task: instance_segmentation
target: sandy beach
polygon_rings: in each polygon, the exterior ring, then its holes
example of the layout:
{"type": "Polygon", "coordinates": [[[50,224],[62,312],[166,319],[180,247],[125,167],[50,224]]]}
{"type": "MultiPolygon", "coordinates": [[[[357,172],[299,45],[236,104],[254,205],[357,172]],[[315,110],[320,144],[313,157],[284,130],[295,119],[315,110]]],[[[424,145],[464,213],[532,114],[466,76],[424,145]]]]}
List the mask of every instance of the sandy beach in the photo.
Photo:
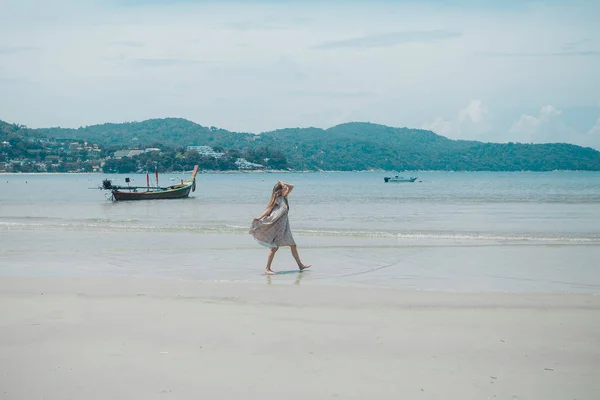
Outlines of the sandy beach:
{"type": "Polygon", "coordinates": [[[494,399],[596,399],[600,393],[600,296],[580,294],[443,293],[369,288],[196,282],[188,280],[126,278],[61,277],[45,278],[3,277],[0,283],[0,398],[5,399],[68,399],[261,398],[494,399]]]}

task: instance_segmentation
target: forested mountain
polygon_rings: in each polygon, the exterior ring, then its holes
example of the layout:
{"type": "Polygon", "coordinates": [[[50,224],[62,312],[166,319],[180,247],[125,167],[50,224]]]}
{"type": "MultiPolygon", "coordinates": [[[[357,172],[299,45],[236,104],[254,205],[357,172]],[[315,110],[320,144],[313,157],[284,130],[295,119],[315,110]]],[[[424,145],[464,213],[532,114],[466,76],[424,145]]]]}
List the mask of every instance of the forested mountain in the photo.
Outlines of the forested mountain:
{"type": "Polygon", "coordinates": [[[299,128],[283,129],[257,134],[232,132],[214,127],[205,127],[181,118],[169,118],[117,124],[110,123],[72,129],[57,128],[35,129],[18,129],[26,135],[59,139],[78,139],[113,148],[139,148],[161,144],[172,147],[181,147],[191,145],[207,145],[242,151],[260,151],[268,154],[269,149],[278,150],[287,158],[287,164],[293,170],[366,170],[371,169],[394,170],[477,170],[508,171],[529,170],[536,171],[561,170],[600,170],[600,152],[593,149],[562,143],[545,144],[497,143],[485,143],[474,141],[452,140],[426,130],[392,127],[369,123],[345,123],[328,129],[310,128],[299,128]]]}
{"type": "Polygon", "coordinates": [[[532,170],[537,171],[560,170],[600,170],[600,152],[593,149],[562,143],[542,144],[500,143],[485,143],[474,141],[452,140],[426,130],[399,128],[367,123],[346,123],[324,130],[312,128],[302,129],[285,129],[261,134],[264,144],[279,147],[287,157],[289,164],[301,169],[346,170],[363,170],[372,169],[395,170],[476,170],[507,171],[532,170]]]}
{"type": "Polygon", "coordinates": [[[75,139],[82,139],[107,146],[123,146],[127,147],[140,146],[146,146],[163,143],[171,146],[206,145],[241,149],[247,146],[254,139],[255,134],[232,132],[214,127],[205,127],[181,118],[166,118],[164,119],[153,119],[140,122],[116,123],[108,123],[83,127],[77,129],[55,128],[31,129],[33,133],[40,136],[60,139],[64,138],[75,139]]]}

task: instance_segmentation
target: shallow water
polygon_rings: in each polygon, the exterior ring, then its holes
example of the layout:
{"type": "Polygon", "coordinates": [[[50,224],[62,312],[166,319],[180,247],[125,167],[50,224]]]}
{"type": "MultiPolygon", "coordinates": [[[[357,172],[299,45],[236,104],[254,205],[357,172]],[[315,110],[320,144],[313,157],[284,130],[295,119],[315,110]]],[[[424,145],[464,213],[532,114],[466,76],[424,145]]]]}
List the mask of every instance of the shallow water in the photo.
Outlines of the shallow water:
{"type": "MultiPolygon", "coordinates": [[[[420,172],[416,183],[383,183],[386,173],[360,172],[352,173],[234,174],[199,174],[197,189],[190,199],[112,203],[105,192],[95,189],[106,176],[122,184],[126,175],[86,175],[0,174],[0,275],[95,275],[157,276],[169,278],[290,284],[365,285],[423,290],[537,292],[600,292],[600,173],[589,172],[513,173],[466,173],[420,172]],[[312,270],[297,274],[288,249],[282,248],[275,258],[274,269],[286,272],[269,278],[261,275],[268,250],[256,244],[246,231],[253,216],[260,215],[278,178],[296,185],[290,197],[290,221],[304,261],[314,265],[312,270]]],[[[187,178],[188,174],[161,175],[161,183],[172,183],[187,178]]],[[[135,182],[145,182],[145,175],[129,175],[135,182]]]]}

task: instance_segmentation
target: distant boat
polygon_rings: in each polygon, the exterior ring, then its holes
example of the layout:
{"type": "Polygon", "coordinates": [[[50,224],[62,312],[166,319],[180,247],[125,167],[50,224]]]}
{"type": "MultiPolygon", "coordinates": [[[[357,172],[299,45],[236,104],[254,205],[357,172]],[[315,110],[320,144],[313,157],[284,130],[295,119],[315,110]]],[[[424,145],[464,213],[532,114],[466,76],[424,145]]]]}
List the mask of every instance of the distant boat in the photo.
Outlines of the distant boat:
{"type": "MultiPolygon", "coordinates": [[[[101,189],[110,190],[114,201],[141,200],[174,199],[185,198],[189,196],[190,191],[195,191],[196,185],[195,177],[198,171],[198,166],[195,166],[189,181],[183,181],[179,184],[165,187],[158,186],[158,171],[156,171],[157,182],[157,186],[150,186],[149,177],[147,173],[147,186],[114,186],[111,181],[107,179],[104,180],[101,189]]],[[[129,184],[129,177],[124,180],[129,184]]]]}
{"type": "Polygon", "coordinates": [[[387,182],[414,182],[416,181],[418,177],[412,177],[407,178],[400,176],[396,176],[398,175],[391,177],[384,177],[384,181],[387,182]]]}

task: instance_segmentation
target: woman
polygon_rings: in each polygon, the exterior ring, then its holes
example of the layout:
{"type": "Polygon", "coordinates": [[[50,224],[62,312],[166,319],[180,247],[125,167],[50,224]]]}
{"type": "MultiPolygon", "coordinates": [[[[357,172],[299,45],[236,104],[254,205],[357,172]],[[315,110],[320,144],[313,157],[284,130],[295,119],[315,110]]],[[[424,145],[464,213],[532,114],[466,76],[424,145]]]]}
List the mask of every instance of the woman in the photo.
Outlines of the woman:
{"type": "Polygon", "coordinates": [[[300,271],[310,267],[312,265],[304,265],[301,261],[298,253],[296,244],[293,238],[289,224],[288,215],[289,207],[287,197],[294,187],[293,185],[278,181],[273,188],[272,195],[270,200],[264,212],[258,217],[254,217],[249,233],[261,244],[271,249],[269,253],[266,267],[265,274],[272,275],[271,264],[276,253],[280,246],[290,246],[292,254],[298,265],[300,271]]]}

